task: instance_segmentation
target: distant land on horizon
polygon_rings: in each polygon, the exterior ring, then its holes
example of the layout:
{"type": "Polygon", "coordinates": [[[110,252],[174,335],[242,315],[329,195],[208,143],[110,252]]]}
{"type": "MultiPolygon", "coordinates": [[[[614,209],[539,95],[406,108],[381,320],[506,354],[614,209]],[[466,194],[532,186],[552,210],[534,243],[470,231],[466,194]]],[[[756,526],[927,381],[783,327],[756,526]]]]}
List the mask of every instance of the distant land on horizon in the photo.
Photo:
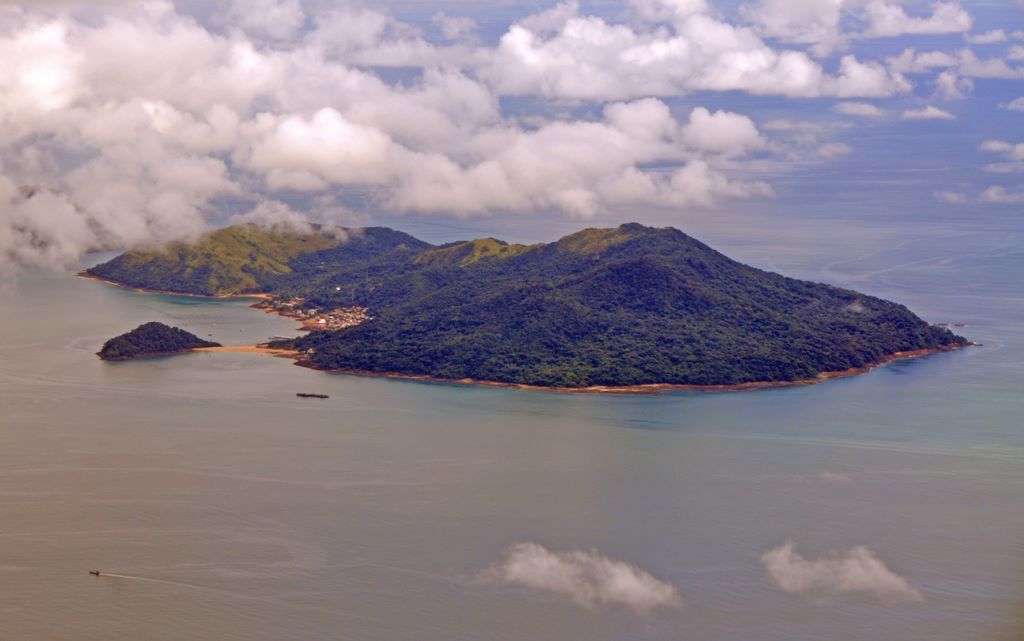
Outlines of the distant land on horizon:
{"type": "Polygon", "coordinates": [[[791,278],[741,264],[674,228],[654,228],[632,223],[606,229],[585,229],[548,244],[514,245],[490,237],[436,246],[384,226],[344,230],[314,227],[304,231],[244,225],[214,231],[194,241],[130,251],[86,271],[85,275],[137,288],[209,296],[259,294],[268,296],[270,309],[304,318],[321,318],[321,328],[302,337],[272,345],[301,352],[304,364],[323,369],[555,388],[623,387],[652,385],[735,386],[808,382],[836,373],[856,372],[895,357],[955,349],[969,343],[945,328],[928,324],[902,305],[841,288],[791,278]]]}

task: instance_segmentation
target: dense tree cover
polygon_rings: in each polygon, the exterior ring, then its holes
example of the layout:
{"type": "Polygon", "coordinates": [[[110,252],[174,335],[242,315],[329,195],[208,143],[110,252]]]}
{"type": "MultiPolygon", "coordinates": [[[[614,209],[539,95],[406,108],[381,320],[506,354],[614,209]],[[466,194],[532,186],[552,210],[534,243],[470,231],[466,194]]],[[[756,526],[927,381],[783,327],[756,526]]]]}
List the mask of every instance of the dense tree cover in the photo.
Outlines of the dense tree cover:
{"type": "Polygon", "coordinates": [[[676,230],[627,225],[611,230],[588,230],[503,260],[483,260],[459,267],[410,269],[355,295],[374,312],[374,321],[338,332],[313,334],[295,341],[300,349],[313,349],[311,359],[318,366],[550,386],[633,385],[649,383],[718,384],[806,379],[821,373],[863,366],[896,352],[953,345],[963,341],[947,330],[928,325],[901,305],[834,287],[792,279],[739,264],[676,230]]]}
{"type": "Polygon", "coordinates": [[[792,279],[738,263],[677,230],[630,224],[611,229],[587,229],[550,244],[520,246],[489,239],[433,247],[406,234],[380,227],[357,231],[349,242],[293,256],[283,271],[259,276],[262,289],[280,296],[303,295],[309,307],[369,306],[373,320],[338,332],[316,332],[288,343],[311,353],[310,360],[321,367],[474,379],[547,386],[631,385],[651,383],[708,384],[803,380],[824,372],[861,367],[896,352],[956,345],[965,341],[947,330],[929,325],[901,305],[831,286],[792,279]]]}
{"type": "Polygon", "coordinates": [[[141,356],[171,353],[202,347],[220,347],[218,343],[202,340],[197,336],[179,328],[172,327],[158,322],[148,322],[129,332],[111,339],[106,342],[98,354],[103,360],[124,360],[141,356]]]}

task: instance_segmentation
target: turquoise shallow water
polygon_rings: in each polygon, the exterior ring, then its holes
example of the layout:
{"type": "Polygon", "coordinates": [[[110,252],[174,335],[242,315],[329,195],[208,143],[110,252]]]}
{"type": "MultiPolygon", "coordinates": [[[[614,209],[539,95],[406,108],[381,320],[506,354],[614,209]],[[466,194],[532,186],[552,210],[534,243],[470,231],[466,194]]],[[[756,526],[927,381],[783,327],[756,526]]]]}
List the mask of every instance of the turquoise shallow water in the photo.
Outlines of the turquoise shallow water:
{"type": "Polygon", "coordinates": [[[986,347],[888,365],[867,375],[808,387],[741,393],[677,393],[649,396],[562,395],[330,375],[295,367],[287,360],[248,354],[195,354],[125,363],[103,364],[93,355],[103,340],[149,319],[172,323],[228,344],[250,344],[271,335],[294,333],[294,322],[253,310],[243,301],[214,301],[136,293],[63,274],[24,274],[0,305],[0,611],[4,638],[50,640],[494,639],[873,640],[1017,640],[1024,627],[1024,246],[1020,236],[980,231],[809,252],[775,242],[736,244],[730,253],[786,273],[845,285],[904,302],[930,320],[968,323],[963,332],[986,347]],[[622,606],[587,610],[556,594],[478,580],[508,546],[525,540],[556,550],[591,549],[641,567],[678,588],[684,607],[641,616],[622,606]],[[863,544],[920,591],[924,601],[896,603],[852,594],[823,598],[780,591],[758,559],[788,539],[809,559],[863,544]],[[330,394],[327,401],[299,401],[296,391],[330,394]],[[91,577],[94,566],[124,577],[91,577]]]}

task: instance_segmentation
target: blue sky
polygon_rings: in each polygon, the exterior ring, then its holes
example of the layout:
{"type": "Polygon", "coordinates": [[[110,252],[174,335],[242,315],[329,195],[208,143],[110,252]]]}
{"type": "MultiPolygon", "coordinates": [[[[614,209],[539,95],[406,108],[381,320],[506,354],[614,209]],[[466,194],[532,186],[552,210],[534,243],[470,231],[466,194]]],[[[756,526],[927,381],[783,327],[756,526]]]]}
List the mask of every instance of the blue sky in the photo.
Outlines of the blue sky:
{"type": "Polygon", "coordinates": [[[398,2],[363,4],[304,0],[0,3],[0,55],[13,62],[0,78],[0,265],[60,266],[91,250],[160,241],[231,222],[390,224],[438,240],[493,233],[515,240],[547,239],[576,228],[635,220],[690,229],[729,224],[746,231],[777,224],[873,228],[895,222],[959,221],[1018,229],[1024,194],[1024,6],[1015,2],[925,2],[890,0],[630,0],[623,2],[398,2]]]}

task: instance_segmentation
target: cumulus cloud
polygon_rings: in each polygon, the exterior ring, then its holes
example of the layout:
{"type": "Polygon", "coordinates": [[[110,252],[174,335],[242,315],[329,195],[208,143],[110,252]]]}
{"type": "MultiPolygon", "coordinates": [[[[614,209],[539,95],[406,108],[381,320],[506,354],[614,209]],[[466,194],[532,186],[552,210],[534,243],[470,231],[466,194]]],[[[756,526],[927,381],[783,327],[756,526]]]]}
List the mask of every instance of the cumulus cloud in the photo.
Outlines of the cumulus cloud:
{"type": "Polygon", "coordinates": [[[850,594],[857,594],[872,597],[888,602],[923,602],[922,594],[906,580],[893,572],[869,549],[863,546],[857,546],[842,554],[836,554],[816,560],[809,560],[796,553],[793,541],[787,541],[784,545],[766,552],[761,556],[761,561],[775,585],[787,592],[801,594],[815,598],[832,597],[850,594]]]}
{"type": "Polygon", "coordinates": [[[520,586],[561,595],[570,599],[579,606],[594,610],[610,606],[624,606],[639,614],[646,614],[658,609],[676,609],[682,607],[682,601],[676,588],[629,563],[611,559],[595,551],[580,551],[555,552],[535,543],[518,543],[507,549],[502,559],[483,573],[482,578],[487,581],[520,586]]]}
{"type": "Polygon", "coordinates": [[[697,107],[689,114],[689,121],[681,130],[682,139],[692,148],[705,151],[728,154],[740,154],[763,147],[764,141],[752,120],[746,116],[721,110],[712,113],[707,108],[697,107]]]}
{"type": "MultiPolygon", "coordinates": [[[[331,195],[349,189],[367,194],[374,206],[400,211],[469,215],[500,211],[555,210],[582,217],[623,205],[712,207],[721,199],[771,196],[766,182],[730,176],[744,157],[770,149],[753,120],[739,113],[699,108],[677,119],[662,102],[650,99],[607,104],[600,118],[538,117],[526,123],[502,112],[501,91],[482,77],[501,48],[431,45],[414,29],[374,10],[343,7],[309,16],[298,1],[282,0],[230,4],[220,16],[231,28],[215,31],[176,11],[171,2],[154,2],[113,4],[84,18],[74,13],[17,11],[4,18],[0,45],[0,147],[5,188],[0,269],[27,262],[57,266],[76,260],[85,251],[161,240],[202,230],[221,197],[230,196],[259,203],[289,190],[331,195]],[[389,82],[361,65],[367,60],[401,61],[412,58],[425,69],[409,81],[389,82]]],[[[470,23],[440,14],[435,21],[448,38],[463,37],[470,23]]],[[[573,20],[556,12],[524,23],[545,34],[539,23],[573,20]]],[[[715,56],[735,46],[724,41],[715,56]]]]}
{"type": "Polygon", "coordinates": [[[672,110],[659,97],[722,91],[795,98],[836,97],[842,114],[876,118],[867,100],[910,92],[909,74],[952,72],[940,87],[965,92],[968,77],[1017,77],[1024,73],[1008,59],[981,59],[970,52],[905,53],[891,60],[832,54],[863,34],[844,31],[851,21],[867,24],[874,37],[887,33],[937,33],[964,23],[958,4],[940,1],[927,14],[911,16],[890,0],[751,0],[737,18],[728,18],[704,0],[628,0],[626,10],[612,17],[591,15],[572,0],[514,22],[493,44],[480,42],[471,19],[438,11],[426,26],[407,24],[372,6],[280,0],[222,2],[200,22],[168,0],[99,3],[84,11],[57,2],[9,9],[0,21],[0,172],[6,186],[0,225],[0,271],[17,261],[60,266],[86,251],[161,240],[201,230],[229,197],[265,217],[268,205],[298,191],[319,202],[357,201],[391,211],[471,216],[499,212],[547,212],[583,217],[635,206],[712,208],[729,199],[770,197],[772,173],[842,155],[851,149],[826,131],[767,129],[750,117],[712,105],[672,110]],[[516,96],[541,106],[528,115],[508,106],[516,96]]]}
{"type": "Polygon", "coordinates": [[[754,24],[759,34],[766,37],[776,38],[785,42],[811,45],[811,50],[815,55],[824,56],[845,46],[847,37],[842,31],[840,25],[845,4],[843,0],[760,0],[755,4],[746,4],[741,6],[741,14],[745,19],[754,24]]]}
{"type": "Polygon", "coordinates": [[[979,197],[979,202],[990,204],[1019,204],[1024,203],[1024,189],[1019,189],[1015,191],[1011,191],[1001,186],[990,186],[981,193],[979,197]]]}
{"type": "MultiPolygon", "coordinates": [[[[808,45],[812,55],[824,57],[847,47],[850,40],[865,38],[895,37],[907,34],[923,35],[942,34],[969,31],[973,21],[969,14],[957,2],[938,2],[933,4],[929,15],[911,17],[897,0],[757,0],[757,2],[741,5],[740,12],[744,19],[751,23],[759,35],[795,44],[808,45]],[[844,23],[866,23],[865,29],[858,32],[844,31],[844,23]]],[[[980,38],[996,38],[995,31],[980,38]]]]}
{"type": "MultiPolygon", "coordinates": [[[[600,17],[579,15],[576,4],[559,16],[560,24],[554,29],[542,30],[527,22],[515,23],[502,38],[490,61],[480,72],[502,94],[515,95],[536,94],[572,100],[624,99],[642,96],[662,96],[699,91],[742,91],[759,95],[867,97],[889,96],[908,91],[912,87],[906,79],[878,63],[860,60],[851,55],[843,56],[836,71],[830,74],[804,52],[771,48],[752,29],[729,23],[702,9],[703,3],[662,3],[659,8],[671,7],[671,22],[635,25],[609,22],[600,17]]],[[[650,11],[655,17],[666,18],[665,12],[650,11]]]]}
{"type": "Polygon", "coordinates": [[[873,104],[860,102],[842,102],[835,105],[834,109],[838,113],[845,115],[869,118],[879,118],[885,115],[884,111],[873,104]]]}
{"type": "Polygon", "coordinates": [[[929,73],[937,69],[950,69],[960,76],[970,78],[990,78],[1013,79],[1024,78],[1024,67],[1012,65],[1002,58],[979,58],[971,49],[964,49],[954,52],[940,51],[918,52],[913,49],[905,49],[900,55],[888,58],[888,67],[896,73],[907,74],[929,73]]]}
{"type": "Polygon", "coordinates": [[[1012,100],[1008,103],[1001,105],[1005,110],[1024,112],[1024,96],[1012,100]]]}
{"type": "Polygon", "coordinates": [[[933,4],[931,15],[919,17],[910,16],[900,4],[883,0],[873,0],[866,5],[865,12],[869,24],[862,35],[869,37],[893,37],[906,34],[939,34],[963,32],[969,31],[973,23],[971,16],[956,2],[937,2],[933,4]]]}
{"type": "Polygon", "coordinates": [[[931,105],[922,108],[904,111],[902,115],[903,119],[910,120],[955,120],[955,115],[931,105]]]}
{"type": "Polygon", "coordinates": [[[966,36],[967,42],[971,44],[991,44],[1004,42],[1008,40],[1008,37],[1003,29],[997,29],[979,34],[975,34],[966,36]]]}
{"type": "Polygon", "coordinates": [[[973,81],[968,78],[960,78],[954,71],[946,70],[938,75],[935,82],[937,89],[937,95],[946,100],[954,100],[963,98],[973,90],[974,86],[973,81]]]}
{"type": "Polygon", "coordinates": [[[299,0],[232,0],[226,19],[232,25],[237,26],[252,34],[280,40],[294,36],[302,26],[305,20],[305,15],[299,0]]]}
{"type": "Polygon", "coordinates": [[[978,147],[982,151],[997,154],[1003,157],[1004,162],[986,165],[986,170],[995,173],[1005,173],[1020,172],[1024,171],[1024,143],[1014,143],[998,140],[986,140],[978,147]]]}
{"type": "Polygon", "coordinates": [[[457,40],[471,35],[476,28],[476,23],[473,19],[462,16],[450,16],[439,10],[432,18],[432,23],[436,25],[441,31],[442,35],[448,40],[457,40]]]}

